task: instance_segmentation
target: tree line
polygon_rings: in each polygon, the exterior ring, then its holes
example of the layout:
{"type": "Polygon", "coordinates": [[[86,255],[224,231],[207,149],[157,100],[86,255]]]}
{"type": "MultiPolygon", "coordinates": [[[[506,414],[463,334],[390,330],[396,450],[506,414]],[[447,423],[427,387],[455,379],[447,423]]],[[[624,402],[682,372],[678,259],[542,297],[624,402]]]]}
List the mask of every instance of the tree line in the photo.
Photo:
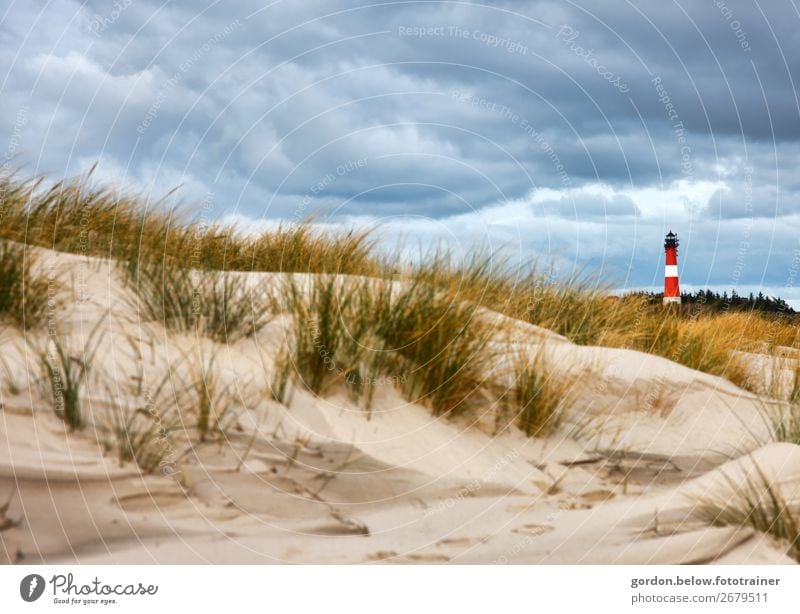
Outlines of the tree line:
{"type": "MultiPolygon", "coordinates": [[[[734,288],[729,294],[726,290],[721,293],[706,289],[701,289],[694,292],[681,292],[682,304],[693,305],[698,304],[711,311],[755,311],[778,314],[798,314],[783,298],[764,295],[763,291],[756,294],[750,292],[747,296],[738,294],[734,288]]],[[[644,296],[653,304],[662,303],[663,293],[647,292],[638,292],[633,295],[644,296]]]]}

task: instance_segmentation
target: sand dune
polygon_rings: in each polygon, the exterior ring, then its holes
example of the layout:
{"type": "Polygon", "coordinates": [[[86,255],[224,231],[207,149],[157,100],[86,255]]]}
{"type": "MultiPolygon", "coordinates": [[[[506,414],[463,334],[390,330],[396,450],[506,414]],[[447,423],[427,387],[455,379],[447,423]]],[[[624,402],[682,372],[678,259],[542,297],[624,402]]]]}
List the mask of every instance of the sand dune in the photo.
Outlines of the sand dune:
{"type": "MultiPolygon", "coordinates": [[[[529,439],[513,426],[499,428],[482,413],[449,420],[405,400],[391,386],[381,390],[369,414],[340,393],[321,399],[298,389],[288,408],[269,398],[267,381],[286,325],[279,317],[254,337],[226,346],[168,333],[157,324],[139,321],[112,264],[49,252],[42,265],[62,280],[65,305],[54,317],[73,347],[81,347],[96,325],[103,331],[87,396],[87,428],[69,433],[35,381],[36,359],[29,349],[44,334],[3,331],[4,356],[19,387],[5,385],[0,414],[0,504],[9,499],[0,519],[0,556],[9,562],[159,563],[352,562],[438,563],[789,563],[786,544],[748,528],[713,526],[697,517],[696,503],[711,492],[723,495],[731,480],[745,480],[758,466],[792,506],[800,510],[800,446],[770,443],[760,399],[726,381],[632,350],[577,346],[555,334],[524,323],[513,323],[513,334],[496,340],[510,354],[517,347],[543,348],[556,372],[580,374],[580,393],[560,430],[546,439],[529,439]],[[103,424],[137,378],[157,379],[158,372],[182,378],[191,357],[216,351],[214,378],[234,409],[235,420],[224,439],[181,450],[164,470],[144,475],[132,461],[122,464],[103,446],[103,424]]],[[[253,284],[274,274],[248,274],[253,284]]]]}

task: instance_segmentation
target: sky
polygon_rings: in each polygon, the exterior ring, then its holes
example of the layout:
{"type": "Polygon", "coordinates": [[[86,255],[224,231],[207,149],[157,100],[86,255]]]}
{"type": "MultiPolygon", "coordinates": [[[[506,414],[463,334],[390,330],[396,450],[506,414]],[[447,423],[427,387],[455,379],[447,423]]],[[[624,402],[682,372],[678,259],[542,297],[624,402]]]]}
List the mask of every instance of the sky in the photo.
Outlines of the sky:
{"type": "Polygon", "coordinates": [[[509,1],[499,2],[284,0],[169,1],[125,0],[0,0],[0,146],[2,167],[55,178],[82,173],[98,162],[97,178],[157,198],[172,188],[204,218],[254,232],[315,215],[318,222],[338,227],[374,225],[388,244],[414,245],[420,250],[444,241],[461,252],[489,248],[554,264],[559,275],[588,270],[622,290],[663,286],[663,236],[671,228],[680,238],[679,267],[683,289],[708,287],[781,296],[800,307],[800,65],[800,8],[796,0],[509,1]]]}

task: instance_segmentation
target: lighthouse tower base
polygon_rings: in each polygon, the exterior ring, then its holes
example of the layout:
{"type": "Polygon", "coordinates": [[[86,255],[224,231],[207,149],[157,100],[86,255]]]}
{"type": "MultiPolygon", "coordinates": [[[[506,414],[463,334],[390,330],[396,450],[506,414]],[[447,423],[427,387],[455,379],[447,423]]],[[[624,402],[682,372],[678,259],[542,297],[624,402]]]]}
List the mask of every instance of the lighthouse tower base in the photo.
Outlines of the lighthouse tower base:
{"type": "Polygon", "coordinates": [[[674,297],[670,297],[667,296],[663,297],[663,303],[664,305],[671,304],[681,304],[681,298],[680,296],[674,297]]]}

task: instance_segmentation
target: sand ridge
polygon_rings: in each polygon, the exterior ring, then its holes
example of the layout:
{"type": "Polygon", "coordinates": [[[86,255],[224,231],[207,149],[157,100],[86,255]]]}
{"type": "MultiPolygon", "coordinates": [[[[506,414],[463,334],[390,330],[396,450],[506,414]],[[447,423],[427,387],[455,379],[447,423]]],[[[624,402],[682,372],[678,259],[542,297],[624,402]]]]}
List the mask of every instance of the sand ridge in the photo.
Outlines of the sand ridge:
{"type": "MultiPolygon", "coordinates": [[[[453,420],[435,416],[389,387],[381,390],[370,413],[341,393],[319,398],[298,389],[287,407],[269,398],[268,380],[287,322],[278,317],[253,338],[226,345],[171,333],[138,317],[112,263],[45,251],[40,265],[62,280],[65,305],[55,316],[73,347],[81,347],[94,327],[103,327],[91,384],[87,386],[87,428],[71,433],[55,415],[35,377],[36,359],[27,348],[39,341],[34,334],[3,330],[3,347],[19,386],[4,388],[0,420],[0,555],[6,562],[165,563],[346,563],[788,563],[785,545],[747,528],[712,526],[696,517],[697,500],[730,487],[724,476],[750,475],[755,462],[794,506],[800,507],[800,446],[771,443],[758,398],[727,381],[692,370],[665,359],[630,350],[578,346],[557,335],[525,323],[513,323],[513,334],[494,341],[512,352],[517,347],[544,348],[555,371],[579,372],[581,390],[562,428],[548,439],[529,439],[511,424],[498,425],[480,412],[453,420]],[[193,358],[213,353],[215,383],[234,417],[224,437],[193,448],[181,446],[165,468],[146,475],[132,462],[120,464],[102,442],[109,415],[141,378],[153,383],[162,372],[180,382],[193,358]]],[[[276,274],[239,274],[256,284],[276,274]]]]}

